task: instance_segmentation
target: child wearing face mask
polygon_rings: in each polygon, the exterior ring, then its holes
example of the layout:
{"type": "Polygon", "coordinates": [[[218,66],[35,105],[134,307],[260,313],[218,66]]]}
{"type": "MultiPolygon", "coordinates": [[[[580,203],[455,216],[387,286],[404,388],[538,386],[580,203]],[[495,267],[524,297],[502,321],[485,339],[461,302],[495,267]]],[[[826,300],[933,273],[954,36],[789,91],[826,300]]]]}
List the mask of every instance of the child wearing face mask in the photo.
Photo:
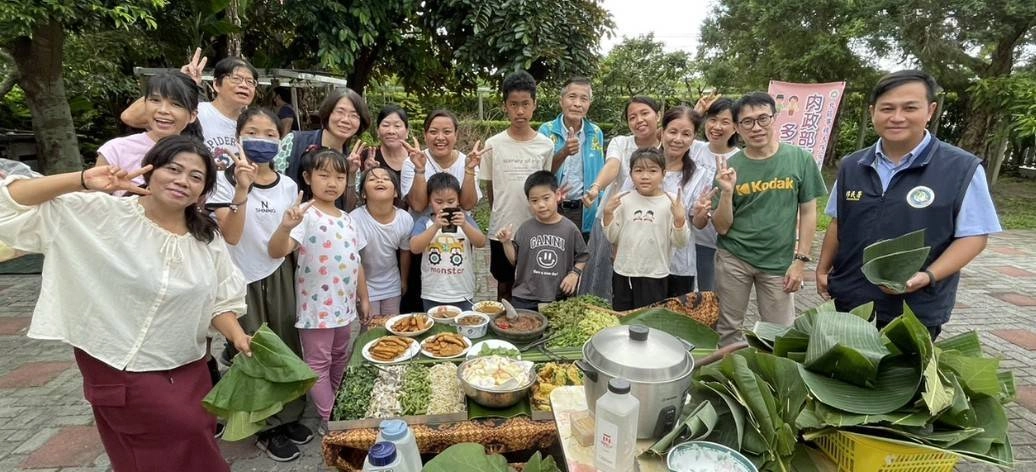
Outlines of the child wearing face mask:
{"type": "MultiPolygon", "coordinates": [[[[224,171],[217,173],[217,183],[207,205],[214,213],[234,263],[239,267],[248,285],[246,295],[247,313],[238,320],[247,333],[254,333],[264,322],[301,358],[302,352],[295,323],[296,304],[294,284],[294,262],[268,256],[267,243],[280,224],[284,214],[292,205],[298,193],[298,186],[292,179],[275,171],[270,164],[279,149],[280,135],[277,116],[271,111],[263,108],[248,108],[240,116],[237,123],[237,133],[242,153],[234,157],[234,163],[224,171]]],[[[306,403],[304,398],[293,401],[268,420],[267,429],[259,433],[259,447],[276,460],[287,460],[300,454],[296,444],[302,444],[312,439],[312,431],[299,423],[306,403]]],[[[221,357],[224,363],[229,364],[236,352],[229,344],[221,357]]]]}

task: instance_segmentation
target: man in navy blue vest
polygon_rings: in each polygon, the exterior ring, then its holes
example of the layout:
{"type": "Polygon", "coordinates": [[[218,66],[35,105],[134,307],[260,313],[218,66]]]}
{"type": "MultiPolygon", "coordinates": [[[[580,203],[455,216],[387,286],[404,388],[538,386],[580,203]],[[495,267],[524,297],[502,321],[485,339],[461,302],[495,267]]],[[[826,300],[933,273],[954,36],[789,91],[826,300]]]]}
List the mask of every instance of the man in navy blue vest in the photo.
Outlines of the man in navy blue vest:
{"type": "Polygon", "coordinates": [[[833,298],[840,312],[874,300],[879,328],[901,314],[904,301],[928,328],[933,340],[941,331],[941,326],[948,321],[955,302],[960,270],[985,249],[989,234],[1001,231],[980,160],[974,155],[940,140],[928,133],[926,126],[936,110],[937,83],[928,73],[905,69],[888,75],[879,80],[869,99],[872,122],[880,138],[876,144],[853,153],[843,159],[826,211],[833,219],[825,237],[816,272],[818,291],[824,298],[833,298]],[[872,242],[896,237],[921,228],[925,229],[925,239],[931,250],[923,269],[907,281],[907,293],[900,295],[868,282],[861,271],[863,249],[872,242]]]}

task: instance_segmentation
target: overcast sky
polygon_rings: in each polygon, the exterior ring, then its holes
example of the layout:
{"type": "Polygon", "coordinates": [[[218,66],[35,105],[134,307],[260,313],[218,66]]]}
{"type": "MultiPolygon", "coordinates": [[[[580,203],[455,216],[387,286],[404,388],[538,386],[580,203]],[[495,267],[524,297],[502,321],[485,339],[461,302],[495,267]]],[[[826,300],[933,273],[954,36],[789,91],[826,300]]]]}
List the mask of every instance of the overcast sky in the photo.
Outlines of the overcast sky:
{"type": "Polygon", "coordinates": [[[695,56],[700,27],[707,14],[711,0],[603,0],[604,7],[611,12],[616,25],[614,38],[602,40],[602,52],[606,53],[625,36],[632,37],[654,32],[656,38],[664,43],[669,51],[684,50],[695,56]]]}

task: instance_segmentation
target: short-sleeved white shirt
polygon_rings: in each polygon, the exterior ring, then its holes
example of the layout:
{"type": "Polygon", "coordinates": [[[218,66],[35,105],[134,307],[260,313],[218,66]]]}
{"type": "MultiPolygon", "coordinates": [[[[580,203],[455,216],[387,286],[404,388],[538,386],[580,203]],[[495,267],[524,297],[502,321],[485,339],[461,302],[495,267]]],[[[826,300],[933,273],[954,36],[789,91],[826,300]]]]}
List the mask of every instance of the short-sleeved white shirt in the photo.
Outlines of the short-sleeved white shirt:
{"type": "Polygon", "coordinates": [[[216,109],[211,102],[201,102],[198,106],[198,121],[201,125],[205,144],[209,149],[219,170],[229,167],[234,161],[234,157],[239,151],[237,141],[236,120],[229,118],[216,109]]]}
{"type": "MultiPolygon", "coordinates": [[[[297,184],[289,177],[278,174],[278,180],[266,186],[255,184],[248,195],[246,205],[238,210],[246,214],[240,241],[235,245],[228,245],[231,256],[244,275],[246,283],[251,283],[268,277],[281,265],[284,259],[269,257],[268,248],[270,239],[281,223],[284,212],[292,206],[298,193],[297,184]]],[[[228,181],[223,172],[218,172],[216,188],[208,199],[209,203],[224,204],[233,202],[235,187],[228,181]]]]}
{"type": "Polygon", "coordinates": [[[553,143],[550,138],[538,133],[531,139],[526,141],[516,141],[505,130],[486,140],[486,147],[492,147],[492,152],[482,158],[481,164],[482,168],[481,179],[492,181],[493,195],[493,202],[488,232],[491,239],[495,240],[498,230],[510,223],[517,227],[532,216],[524,191],[524,184],[529,175],[540,170],[550,170],[553,157],[553,143]]]}
{"type": "Polygon", "coordinates": [[[396,207],[393,221],[387,224],[377,221],[369,212],[366,206],[361,206],[350,213],[351,218],[367,243],[360,253],[362,263],[365,273],[370,301],[378,301],[402,295],[401,277],[397,261],[398,250],[409,251],[413,220],[410,213],[396,207]]]}

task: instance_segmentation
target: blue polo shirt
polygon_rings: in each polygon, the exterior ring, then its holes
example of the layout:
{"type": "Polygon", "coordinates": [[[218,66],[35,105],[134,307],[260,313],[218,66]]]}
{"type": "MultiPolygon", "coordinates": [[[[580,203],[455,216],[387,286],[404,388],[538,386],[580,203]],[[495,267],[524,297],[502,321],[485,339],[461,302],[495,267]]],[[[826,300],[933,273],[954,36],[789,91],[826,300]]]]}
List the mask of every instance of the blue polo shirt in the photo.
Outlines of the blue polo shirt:
{"type": "MultiPolygon", "coordinates": [[[[956,238],[997,233],[1002,231],[986,180],[984,170],[980,165],[975,171],[966,190],[956,221],[954,234],[956,238]]],[[[926,130],[923,140],[902,159],[898,165],[889,160],[884,152],[881,138],[876,144],[876,158],[872,165],[879,177],[883,190],[887,190],[893,176],[902,170],[909,168],[923,149],[930,144],[932,137],[926,130]]],[[[825,211],[828,216],[837,219],[837,208],[838,182],[836,181],[833,185],[825,211]]]]}

